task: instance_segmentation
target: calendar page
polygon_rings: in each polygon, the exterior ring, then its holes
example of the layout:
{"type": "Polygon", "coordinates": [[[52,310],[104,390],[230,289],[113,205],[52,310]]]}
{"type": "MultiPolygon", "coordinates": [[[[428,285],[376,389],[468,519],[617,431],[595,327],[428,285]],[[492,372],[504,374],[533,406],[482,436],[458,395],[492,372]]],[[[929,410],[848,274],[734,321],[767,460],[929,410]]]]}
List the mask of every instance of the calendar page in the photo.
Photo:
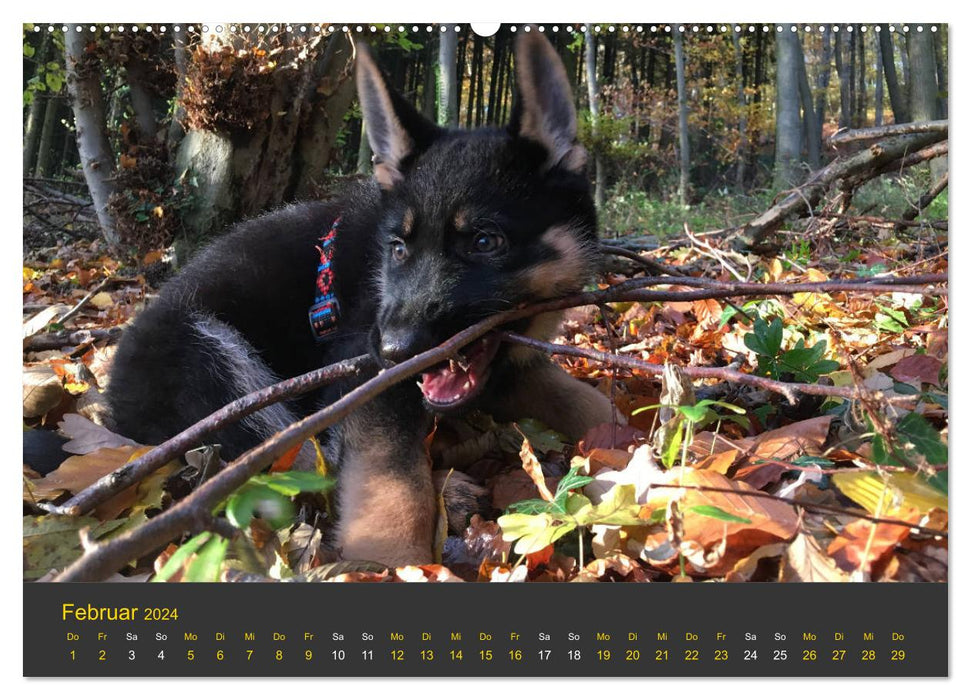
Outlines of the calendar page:
{"type": "Polygon", "coordinates": [[[23,23],[23,634],[26,677],[948,677],[949,445],[949,36],[947,23],[569,22],[527,23],[133,22],[23,23]]]}

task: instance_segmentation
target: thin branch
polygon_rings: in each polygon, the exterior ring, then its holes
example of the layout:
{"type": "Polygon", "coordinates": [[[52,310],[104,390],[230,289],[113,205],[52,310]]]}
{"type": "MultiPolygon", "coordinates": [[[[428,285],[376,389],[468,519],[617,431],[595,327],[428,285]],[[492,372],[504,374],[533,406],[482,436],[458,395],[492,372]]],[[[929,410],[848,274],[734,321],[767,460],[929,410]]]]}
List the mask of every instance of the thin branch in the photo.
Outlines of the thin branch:
{"type": "Polygon", "coordinates": [[[72,331],[63,331],[34,335],[24,340],[23,349],[27,351],[37,351],[59,349],[68,346],[74,346],[97,341],[114,341],[121,337],[122,329],[118,326],[105,329],[92,329],[72,331]]]}
{"type": "MultiPolygon", "coordinates": [[[[338,379],[359,373],[366,362],[366,355],[322,368],[247,395],[234,401],[138,458],[104,477],[59,506],[38,504],[49,512],[70,515],[80,515],[90,510],[106,499],[145,478],[156,470],[198,444],[205,435],[221,427],[235,422],[265,406],[319,387],[338,379]]],[[[820,285],[836,285],[856,290],[864,286],[871,292],[875,286],[884,291],[898,291],[910,289],[912,285],[866,285],[867,278],[833,283],[816,283],[784,285],[762,285],[750,283],[729,283],[690,277],[635,278],[598,292],[587,293],[500,314],[490,328],[510,321],[548,311],[584,305],[629,300],[661,300],[656,295],[666,295],[664,299],[709,298],[721,298],[733,294],[739,285],[760,295],[767,288],[786,294],[802,291],[825,291],[820,285]],[[702,290],[694,292],[648,292],[637,287],[671,283],[717,287],[716,291],[702,290]]],[[[945,274],[919,277],[886,279],[914,283],[931,283],[947,281],[945,274]]],[[[791,394],[785,394],[790,401],[794,400],[791,394]]],[[[739,372],[739,377],[752,377],[739,372]]]]}
{"type": "Polygon", "coordinates": [[[657,274],[672,275],[682,275],[681,271],[619,246],[600,244],[600,250],[607,254],[625,258],[633,261],[649,272],[657,274]]]}
{"type": "Polygon", "coordinates": [[[850,509],[770,494],[759,490],[747,491],[740,491],[732,488],[701,485],[692,485],[653,483],[648,485],[647,489],[682,489],[707,492],[712,492],[755,497],[785,503],[811,511],[836,514],[849,515],[876,523],[898,525],[907,527],[928,535],[947,538],[949,534],[945,531],[930,528],[906,521],[890,518],[877,517],[855,509],[850,509]]]}
{"type": "MultiPolygon", "coordinates": [[[[680,367],[683,374],[692,379],[713,379],[752,386],[785,396],[790,404],[797,404],[797,394],[804,394],[842,398],[852,400],[868,395],[855,387],[840,387],[815,384],[784,382],[746,373],[727,367],[680,367]]],[[[664,366],[628,356],[614,354],[591,349],[547,342],[512,332],[502,332],[501,340],[532,348],[551,355],[562,355],[592,360],[610,366],[634,369],[649,375],[663,375],[664,366]]],[[[912,403],[920,398],[916,394],[893,398],[900,403],[912,403]]]]}
{"type": "MultiPolygon", "coordinates": [[[[632,288],[632,284],[671,284],[670,278],[632,280],[608,289],[583,293],[497,314],[481,321],[455,335],[440,345],[386,370],[347,393],[334,403],[293,424],[237,458],[186,498],[144,524],[89,550],[56,577],[55,581],[92,581],[106,578],[130,561],[158,548],[188,532],[200,532],[211,520],[211,511],[224,499],[286,452],[341,420],[384,391],[418,373],[452,357],[471,342],[509,322],[549,311],[612,301],[661,301],[673,299],[712,298],[772,294],[791,294],[801,291],[853,290],[860,291],[906,290],[912,288],[905,283],[915,279],[928,284],[945,280],[945,275],[914,278],[896,278],[897,284],[870,284],[852,281],[781,285],[722,283],[685,278],[697,284],[717,287],[686,292],[654,291],[632,288]],[[779,292],[765,291],[778,286],[779,292]]],[[[770,383],[794,401],[794,389],[781,383],[738,373],[744,381],[770,383]]],[[[839,388],[796,384],[801,391],[826,395],[838,395],[839,388]]],[[[687,376],[697,375],[704,368],[688,368],[687,376]]],[[[925,293],[938,292],[916,285],[915,290],[925,293]]]]}
{"type": "Polygon", "coordinates": [[[58,324],[62,325],[67,321],[76,316],[87,303],[97,294],[114,281],[112,276],[107,276],[99,284],[86,295],[72,308],[61,316],[57,321],[58,324]]]}

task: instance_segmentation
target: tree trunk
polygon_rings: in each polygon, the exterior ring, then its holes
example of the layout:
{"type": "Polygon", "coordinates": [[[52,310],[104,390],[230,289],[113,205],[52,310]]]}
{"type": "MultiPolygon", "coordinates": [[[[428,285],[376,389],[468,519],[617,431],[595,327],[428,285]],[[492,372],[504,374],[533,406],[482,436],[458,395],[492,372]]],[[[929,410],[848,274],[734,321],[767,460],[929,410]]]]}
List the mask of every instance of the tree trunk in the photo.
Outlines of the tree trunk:
{"type": "Polygon", "coordinates": [[[849,42],[845,38],[846,34],[845,29],[836,35],[834,50],[835,63],[840,83],[840,107],[839,128],[848,128],[852,125],[851,112],[851,84],[850,75],[845,58],[845,48],[849,42]]]}
{"type": "Polygon", "coordinates": [[[799,166],[802,126],[800,116],[799,62],[801,53],[798,36],[795,32],[790,31],[790,25],[783,25],[783,30],[776,35],[777,100],[776,105],[776,143],[774,177],[774,188],[779,191],[789,189],[801,181],[799,166]]]}
{"type": "Polygon", "coordinates": [[[859,66],[858,75],[857,100],[857,128],[866,126],[867,118],[866,83],[866,65],[865,44],[866,34],[857,31],[856,35],[859,51],[859,58],[857,64],[859,66]]]}
{"type": "Polygon", "coordinates": [[[440,33],[438,68],[438,109],[437,120],[439,125],[452,127],[457,125],[458,107],[458,98],[456,74],[457,60],[457,33],[450,28],[446,31],[440,33]]]}
{"type": "Polygon", "coordinates": [[[741,36],[739,31],[733,31],[732,36],[735,64],[736,100],[739,113],[738,127],[739,137],[735,155],[736,159],[735,186],[737,191],[742,192],[744,188],[747,144],[747,110],[744,75],[744,55],[741,43],[741,36]]]}
{"type": "Polygon", "coordinates": [[[41,178],[49,176],[52,172],[53,158],[53,142],[54,128],[61,105],[59,96],[48,93],[48,97],[44,101],[46,105],[43,124],[37,150],[35,177],[41,178]]]}
{"type": "MultiPolygon", "coordinates": [[[[355,96],[352,59],[353,49],[344,32],[335,32],[330,39],[315,66],[311,93],[312,107],[304,111],[305,119],[301,127],[296,153],[296,163],[293,175],[294,181],[287,198],[303,199],[315,195],[318,182],[333,158],[337,144],[337,137],[343,123],[343,119],[355,96]]],[[[368,169],[370,173],[370,153],[367,153],[368,169]]]]}
{"type": "MultiPolygon", "coordinates": [[[[911,75],[909,84],[910,92],[910,117],[916,122],[937,120],[938,94],[936,62],[933,37],[927,26],[923,32],[916,31],[916,27],[911,27],[911,31],[906,36],[906,43],[911,75]]],[[[947,170],[947,162],[945,158],[939,158],[930,162],[931,170],[935,180],[941,178],[947,170]]]]}
{"type": "Polygon", "coordinates": [[[186,69],[188,61],[188,51],[185,32],[173,33],[173,42],[174,60],[176,72],[176,82],[175,111],[170,121],[166,138],[169,153],[175,153],[181,140],[185,133],[185,108],[182,101],[182,95],[185,83],[186,69]]]}
{"type": "Polygon", "coordinates": [[[139,138],[138,143],[142,145],[149,145],[155,142],[157,127],[154,111],[152,95],[146,84],[146,69],[142,60],[132,54],[126,64],[127,83],[129,90],[129,94],[135,118],[135,123],[139,138]]]}
{"type": "MultiPolygon", "coordinates": [[[[938,96],[938,114],[941,119],[946,119],[948,114],[947,97],[948,93],[947,72],[947,63],[944,50],[944,39],[943,34],[947,25],[943,25],[934,35],[934,42],[937,72],[938,96]]],[[[925,31],[929,31],[929,27],[925,27],[925,31]]]]}
{"type": "Polygon", "coordinates": [[[817,90],[815,108],[816,117],[819,128],[820,144],[822,141],[822,130],[825,122],[826,106],[826,95],[830,84],[831,68],[833,50],[832,31],[830,26],[826,25],[822,34],[822,55],[816,78],[817,90]]]}
{"type": "Polygon", "coordinates": [[[812,91],[809,82],[805,63],[805,59],[798,33],[794,33],[796,38],[797,61],[799,96],[802,108],[804,129],[806,135],[807,151],[807,159],[813,170],[820,166],[821,153],[821,131],[818,119],[815,111],[812,91]]]}
{"type": "Polygon", "coordinates": [[[910,121],[907,108],[906,100],[899,84],[894,57],[893,38],[887,24],[880,25],[879,39],[883,73],[886,81],[887,91],[894,117],[894,122],[899,124],[910,121]]]}
{"type": "Polygon", "coordinates": [[[502,64],[504,60],[505,42],[505,33],[500,31],[495,36],[492,58],[491,75],[489,86],[489,91],[486,123],[491,124],[498,124],[499,77],[502,64]]]}
{"type": "Polygon", "coordinates": [[[81,163],[86,181],[105,241],[113,248],[119,247],[120,240],[115,228],[113,219],[108,210],[108,200],[113,191],[114,164],[106,133],[105,108],[100,85],[100,67],[93,55],[89,56],[86,51],[86,34],[70,31],[65,33],[65,62],[68,90],[71,97],[81,163]]]}
{"type": "Polygon", "coordinates": [[[678,191],[681,207],[687,207],[689,203],[690,148],[687,118],[687,103],[683,41],[683,34],[675,29],[673,35],[675,54],[675,66],[677,90],[678,108],[679,153],[679,186],[678,191]]]}
{"type": "Polygon", "coordinates": [[[596,64],[597,48],[592,31],[589,26],[585,31],[585,61],[587,77],[588,97],[591,119],[592,134],[594,142],[595,179],[595,203],[598,209],[604,204],[604,173],[603,160],[599,140],[599,120],[600,116],[599,99],[599,89],[596,64]]]}
{"type": "Polygon", "coordinates": [[[422,107],[421,111],[427,119],[434,121],[437,116],[436,100],[437,94],[437,80],[436,76],[437,62],[437,53],[432,42],[428,41],[426,45],[424,67],[423,72],[422,107]]]}
{"type": "MultiPolygon", "coordinates": [[[[33,171],[36,157],[38,153],[37,148],[41,130],[42,119],[48,100],[49,91],[45,90],[43,100],[40,91],[32,91],[32,99],[24,129],[23,168],[24,177],[33,171]]],[[[44,33],[40,46],[35,53],[35,61],[38,66],[44,65],[48,61],[50,34],[44,33]]]]}
{"type": "Polygon", "coordinates": [[[879,127],[883,125],[883,119],[884,107],[883,103],[884,97],[883,80],[882,41],[879,39],[874,42],[875,60],[875,126],[879,127]]]}

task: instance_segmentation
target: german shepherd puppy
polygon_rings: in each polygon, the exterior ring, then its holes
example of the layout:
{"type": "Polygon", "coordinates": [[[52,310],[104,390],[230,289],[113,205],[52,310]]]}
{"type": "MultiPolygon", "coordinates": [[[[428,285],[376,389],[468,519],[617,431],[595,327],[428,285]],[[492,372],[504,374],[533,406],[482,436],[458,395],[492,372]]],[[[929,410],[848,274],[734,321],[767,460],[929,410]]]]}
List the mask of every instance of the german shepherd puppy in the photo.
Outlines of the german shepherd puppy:
{"type": "MultiPolygon", "coordinates": [[[[126,330],[115,359],[107,398],[118,431],[147,444],[159,443],[243,394],[338,360],[370,352],[384,364],[402,361],[498,311],[579,291],[599,266],[596,215],[585,170],[586,151],[576,141],[576,116],[566,71],[548,40],[535,32],[519,36],[514,53],[518,92],[511,122],[506,128],[442,129],[427,120],[389,86],[365,45],[357,45],[356,82],[374,160],[374,178],[335,201],[298,204],[240,224],[198,255],[126,330]]],[[[463,349],[458,357],[384,393],[327,433],[325,444],[339,475],[336,544],[345,559],[368,559],[392,565],[430,562],[436,513],[431,467],[423,443],[433,416],[477,406],[501,421],[533,417],[577,440],[591,426],[612,420],[609,401],[593,388],[573,378],[534,351],[503,346],[492,333],[463,349]]],[[[307,400],[271,406],[212,436],[231,459],[340,394],[340,385],[307,400]]],[[[557,331],[558,313],[516,323],[515,330],[546,339],[557,331]]],[[[313,451],[305,445],[297,468],[313,468],[313,451]]]]}

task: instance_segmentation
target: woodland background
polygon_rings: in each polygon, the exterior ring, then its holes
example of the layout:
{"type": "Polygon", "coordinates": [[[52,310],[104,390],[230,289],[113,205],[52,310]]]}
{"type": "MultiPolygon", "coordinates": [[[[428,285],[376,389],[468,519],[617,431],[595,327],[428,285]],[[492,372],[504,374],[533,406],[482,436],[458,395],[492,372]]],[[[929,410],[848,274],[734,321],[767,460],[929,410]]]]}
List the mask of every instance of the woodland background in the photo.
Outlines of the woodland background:
{"type": "Polygon", "coordinates": [[[226,466],[210,448],[194,451],[205,431],[151,450],[99,426],[114,345],[123,327],[197,248],[235,222],[291,201],[332,196],[346,181],[370,176],[370,158],[353,81],[354,44],[370,42],[393,87],[439,124],[467,127],[506,124],[513,104],[513,26],[483,38],[464,25],[226,25],[23,26],[24,423],[33,444],[74,454],[51,471],[42,450],[24,454],[24,578],[173,580],[938,581],[947,579],[948,299],[948,33],[939,25],[684,25],[564,24],[544,27],[571,77],[608,262],[594,289],[570,301],[562,336],[538,348],[609,396],[628,427],[600,426],[575,445],[532,420],[502,425],[481,414],[437,434],[430,450],[437,468],[462,470],[483,487],[492,512],[439,533],[432,563],[397,569],[345,561],[327,547],[332,479],[322,458],[316,474],[291,474],[287,456],[310,435],[290,435],[226,466]],[[123,467],[129,475],[109,487],[101,480],[123,467]]]}

